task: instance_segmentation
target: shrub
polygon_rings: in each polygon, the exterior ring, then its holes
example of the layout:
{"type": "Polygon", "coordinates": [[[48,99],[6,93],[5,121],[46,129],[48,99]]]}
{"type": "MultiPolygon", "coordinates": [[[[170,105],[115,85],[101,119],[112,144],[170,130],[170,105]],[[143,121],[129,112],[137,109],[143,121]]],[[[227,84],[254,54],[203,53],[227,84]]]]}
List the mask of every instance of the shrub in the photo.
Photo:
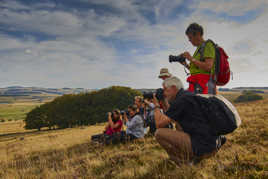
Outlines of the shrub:
{"type": "Polygon", "coordinates": [[[93,125],[97,123],[105,122],[107,121],[106,116],[107,112],[111,111],[116,108],[120,109],[124,109],[130,104],[134,102],[134,96],[142,94],[137,91],[127,87],[113,86],[114,87],[107,88],[97,91],[93,92],[74,95],[74,94],[65,95],[56,98],[51,102],[44,104],[39,107],[37,107],[27,114],[25,121],[26,125],[25,126],[26,129],[37,129],[39,130],[43,127],[54,128],[56,127],[61,128],[65,128],[77,126],[88,125],[93,125]]]}
{"type": "Polygon", "coordinates": [[[244,91],[243,90],[242,95],[238,96],[234,101],[235,102],[246,102],[259,100],[263,99],[263,97],[257,94],[252,91],[244,91]]]}

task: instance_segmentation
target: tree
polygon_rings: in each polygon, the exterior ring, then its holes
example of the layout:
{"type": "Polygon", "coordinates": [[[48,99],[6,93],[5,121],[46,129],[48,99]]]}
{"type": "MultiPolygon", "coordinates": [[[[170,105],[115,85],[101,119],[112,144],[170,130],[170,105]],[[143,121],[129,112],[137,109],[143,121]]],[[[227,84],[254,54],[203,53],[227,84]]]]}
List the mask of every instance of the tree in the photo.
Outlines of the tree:
{"type": "Polygon", "coordinates": [[[258,94],[257,94],[252,91],[247,91],[245,90],[241,93],[243,94],[239,96],[233,101],[236,102],[246,102],[260,100],[264,98],[258,94]]]}
{"type": "Polygon", "coordinates": [[[112,86],[112,87],[93,92],[74,95],[74,94],[65,95],[56,98],[51,102],[42,105],[34,109],[28,113],[25,120],[26,124],[25,129],[37,129],[39,130],[43,127],[56,128],[54,127],[62,128],[66,128],[84,125],[94,125],[94,124],[107,121],[107,112],[111,111],[114,109],[125,109],[130,104],[134,103],[134,96],[141,95],[141,93],[128,87],[112,86]]]}

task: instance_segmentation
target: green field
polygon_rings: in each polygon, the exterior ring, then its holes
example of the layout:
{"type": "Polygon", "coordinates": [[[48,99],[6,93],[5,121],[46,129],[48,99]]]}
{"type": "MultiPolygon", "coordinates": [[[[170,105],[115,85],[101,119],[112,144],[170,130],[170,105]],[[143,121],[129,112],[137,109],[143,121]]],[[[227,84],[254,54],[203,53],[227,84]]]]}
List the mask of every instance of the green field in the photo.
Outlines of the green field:
{"type": "Polygon", "coordinates": [[[0,104],[0,122],[7,121],[14,121],[21,120],[25,119],[27,113],[31,111],[34,108],[41,104],[35,103],[17,103],[13,104],[0,104]]]}
{"type": "Polygon", "coordinates": [[[41,95],[39,96],[10,96],[6,97],[0,96],[0,122],[13,121],[21,120],[25,119],[27,113],[31,111],[35,107],[52,100],[59,95],[41,95]]]}

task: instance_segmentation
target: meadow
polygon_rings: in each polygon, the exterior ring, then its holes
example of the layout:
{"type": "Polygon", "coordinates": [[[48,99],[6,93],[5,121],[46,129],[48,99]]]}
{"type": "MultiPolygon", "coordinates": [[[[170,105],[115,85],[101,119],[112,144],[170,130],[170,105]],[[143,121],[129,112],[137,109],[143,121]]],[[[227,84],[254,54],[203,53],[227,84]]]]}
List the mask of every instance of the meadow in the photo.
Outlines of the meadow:
{"type": "MultiPolygon", "coordinates": [[[[242,119],[242,125],[233,133],[227,135],[227,142],[214,157],[202,161],[198,164],[193,166],[188,165],[177,167],[174,163],[169,161],[166,153],[155,140],[152,136],[131,143],[107,146],[92,144],[90,140],[90,136],[102,132],[105,124],[61,130],[45,130],[39,131],[33,130],[27,131],[23,129],[24,124],[22,120],[0,123],[0,178],[97,178],[184,178],[215,178],[219,179],[224,178],[268,178],[268,97],[263,100],[254,102],[235,104],[242,119]]],[[[233,99],[232,94],[224,94],[228,99],[233,99]]]]}
{"type": "Polygon", "coordinates": [[[11,104],[0,104],[0,122],[11,121],[21,120],[25,119],[27,113],[31,111],[34,108],[41,104],[33,103],[13,103],[11,104]]]}

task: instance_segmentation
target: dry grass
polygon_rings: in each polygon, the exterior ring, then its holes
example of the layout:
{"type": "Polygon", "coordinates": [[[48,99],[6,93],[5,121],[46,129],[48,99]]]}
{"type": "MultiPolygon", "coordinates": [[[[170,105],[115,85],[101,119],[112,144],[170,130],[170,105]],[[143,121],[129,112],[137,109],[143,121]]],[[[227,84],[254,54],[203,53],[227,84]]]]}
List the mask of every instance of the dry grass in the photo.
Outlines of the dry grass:
{"type": "Polygon", "coordinates": [[[236,105],[242,118],[243,122],[242,126],[233,133],[227,136],[228,141],[216,155],[215,157],[205,160],[195,166],[186,166],[178,167],[167,160],[168,157],[166,153],[158,144],[153,137],[149,137],[134,143],[122,144],[114,146],[97,146],[90,143],[90,135],[98,133],[102,131],[103,125],[87,127],[83,129],[79,128],[31,133],[9,136],[0,136],[0,178],[105,178],[190,178],[215,178],[219,179],[224,178],[268,178],[268,98],[262,101],[240,104],[236,105]]]}

